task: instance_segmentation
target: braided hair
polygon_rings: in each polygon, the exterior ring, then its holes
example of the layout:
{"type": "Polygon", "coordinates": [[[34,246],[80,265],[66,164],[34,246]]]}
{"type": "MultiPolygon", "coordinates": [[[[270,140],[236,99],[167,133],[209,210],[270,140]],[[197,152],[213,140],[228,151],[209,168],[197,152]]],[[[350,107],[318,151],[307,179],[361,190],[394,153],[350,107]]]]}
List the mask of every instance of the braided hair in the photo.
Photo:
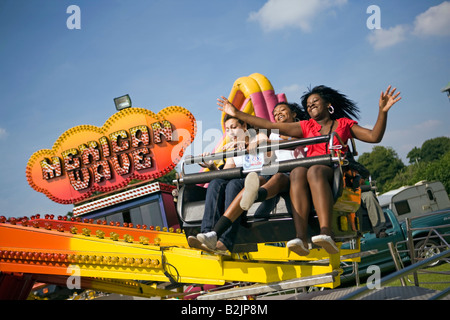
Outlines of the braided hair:
{"type": "MultiPolygon", "coordinates": [[[[319,85],[311,89],[307,92],[301,97],[301,103],[304,111],[308,110],[307,109],[307,100],[311,94],[318,94],[325,102],[330,103],[334,109],[334,113],[330,115],[331,119],[345,118],[354,119],[359,119],[359,109],[355,102],[349,99],[343,94],[336,90],[329,87],[323,85],[319,85]]],[[[309,114],[306,111],[305,113],[308,119],[310,118],[309,114]]]]}

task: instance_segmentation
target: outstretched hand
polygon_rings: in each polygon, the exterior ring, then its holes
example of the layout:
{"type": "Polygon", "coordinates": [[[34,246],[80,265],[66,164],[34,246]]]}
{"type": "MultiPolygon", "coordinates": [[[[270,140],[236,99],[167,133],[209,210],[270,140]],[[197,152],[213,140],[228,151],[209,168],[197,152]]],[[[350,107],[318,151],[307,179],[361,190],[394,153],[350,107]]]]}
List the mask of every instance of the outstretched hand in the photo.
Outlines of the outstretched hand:
{"type": "MultiPolygon", "coordinates": [[[[198,164],[200,165],[200,166],[207,169],[211,171],[218,170],[217,166],[215,165],[214,161],[210,160],[212,161],[206,162],[205,161],[198,164]]],[[[202,156],[205,157],[211,154],[207,152],[208,153],[203,153],[202,156]]]]}
{"type": "Polygon", "coordinates": [[[395,94],[396,88],[394,88],[391,92],[391,85],[389,85],[386,91],[387,92],[381,92],[379,103],[380,111],[384,112],[388,112],[391,107],[397,102],[402,99],[399,97],[400,91],[395,94]]]}
{"type": "Polygon", "coordinates": [[[233,117],[235,117],[237,113],[238,109],[226,98],[222,96],[216,100],[218,101],[217,103],[219,106],[219,110],[233,117]]]}

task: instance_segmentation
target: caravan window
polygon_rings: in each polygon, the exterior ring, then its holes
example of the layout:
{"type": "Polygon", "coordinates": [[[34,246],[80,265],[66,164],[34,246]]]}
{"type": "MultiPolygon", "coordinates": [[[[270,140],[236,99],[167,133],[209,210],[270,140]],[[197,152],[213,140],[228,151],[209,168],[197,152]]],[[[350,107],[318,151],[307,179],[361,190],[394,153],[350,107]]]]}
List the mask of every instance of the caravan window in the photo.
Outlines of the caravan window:
{"type": "Polygon", "coordinates": [[[429,199],[430,201],[434,201],[436,200],[433,193],[431,189],[427,189],[426,191],[429,199]]]}
{"type": "Polygon", "coordinates": [[[409,204],[407,200],[403,200],[401,201],[395,202],[394,204],[398,215],[401,215],[406,214],[411,212],[409,204]]]}

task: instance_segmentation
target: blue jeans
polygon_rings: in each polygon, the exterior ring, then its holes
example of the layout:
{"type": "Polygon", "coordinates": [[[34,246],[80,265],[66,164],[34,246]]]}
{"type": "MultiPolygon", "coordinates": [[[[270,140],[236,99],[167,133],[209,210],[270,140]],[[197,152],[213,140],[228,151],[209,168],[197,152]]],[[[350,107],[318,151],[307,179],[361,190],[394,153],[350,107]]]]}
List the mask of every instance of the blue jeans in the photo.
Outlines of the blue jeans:
{"type": "MultiPolygon", "coordinates": [[[[223,215],[226,209],[244,187],[244,179],[234,179],[230,180],[220,179],[213,179],[209,184],[206,195],[204,214],[201,226],[201,233],[212,231],[219,218],[223,215]]],[[[228,249],[232,249],[235,237],[239,228],[241,218],[240,216],[224,234],[219,239],[228,249]]]]}

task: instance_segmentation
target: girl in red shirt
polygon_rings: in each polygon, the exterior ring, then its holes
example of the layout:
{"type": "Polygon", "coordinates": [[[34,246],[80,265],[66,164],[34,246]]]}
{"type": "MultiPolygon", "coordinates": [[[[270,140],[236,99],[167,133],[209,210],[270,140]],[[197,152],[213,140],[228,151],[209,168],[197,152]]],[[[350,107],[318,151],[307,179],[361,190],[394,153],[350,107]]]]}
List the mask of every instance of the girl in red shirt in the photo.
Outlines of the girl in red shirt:
{"type": "MultiPolygon", "coordinates": [[[[363,128],[350,118],[357,118],[359,110],[356,105],[343,94],[331,88],[324,86],[317,86],[305,94],[302,98],[302,105],[310,119],[292,123],[274,123],[268,120],[256,117],[238,110],[224,96],[218,99],[219,110],[238,118],[256,127],[277,130],[284,135],[300,138],[306,138],[329,134],[335,131],[339,134],[344,144],[351,137],[369,143],[377,143],[381,141],[385,131],[387,122],[387,113],[392,106],[401,99],[395,88],[391,91],[390,85],[385,92],[381,92],[379,102],[379,111],[377,121],[372,129],[363,128]]],[[[287,243],[288,249],[300,255],[309,255],[307,236],[308,216],[313,205],[315,209],[320,223],[320,234],[311,238],[313,243],[322,247],[330,254],[338,253],[339,249],[334,242],[331,226],[331,216],[334,203],[332,192],[333,169],[325,165],[314,165],[309,168],[298,167],[290,172],[290,196],[296,233],[296,238],[287,243]]],[[[327,143],[308,146],[307,157],[330,153],[327,143]]]]}

